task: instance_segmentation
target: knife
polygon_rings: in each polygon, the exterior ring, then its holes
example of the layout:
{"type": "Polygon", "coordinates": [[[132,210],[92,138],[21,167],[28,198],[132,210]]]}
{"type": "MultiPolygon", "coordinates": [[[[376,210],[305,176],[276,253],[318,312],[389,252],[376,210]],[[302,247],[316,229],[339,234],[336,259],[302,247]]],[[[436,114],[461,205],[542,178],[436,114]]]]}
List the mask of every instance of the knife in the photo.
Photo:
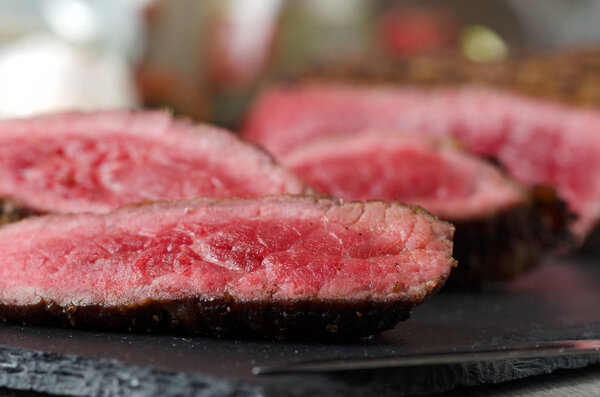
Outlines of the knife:
{"type": "Polygon", "coordinates": [[[585,340],[568,340],[541,342],[530,344],[524,344],[481,350],[432,352],[379,358],[361,358],[333,359],[314,361],[305,361],[280,365],[254,367],[251,372],[256,375],[327,372],[358,370],[448,364],[459,364],[463,363],[523,359],[561,357],[600,354],[600,339],[587,339],[585,340]]]}

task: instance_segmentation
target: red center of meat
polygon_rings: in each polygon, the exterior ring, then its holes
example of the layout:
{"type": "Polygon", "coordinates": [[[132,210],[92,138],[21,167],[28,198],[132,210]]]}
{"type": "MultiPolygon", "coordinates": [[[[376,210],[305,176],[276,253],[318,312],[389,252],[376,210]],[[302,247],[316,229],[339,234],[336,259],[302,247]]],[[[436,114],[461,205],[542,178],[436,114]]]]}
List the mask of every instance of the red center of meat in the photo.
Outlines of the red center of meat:
{"type": "Polygon", "coordinates": [[[0,121],[0,198],[9,198],[31,210],[56,213],[93,212],[106,212],[128,203],[152,200],[166,200],[202,197],[220,198],[233,197],[257,197],[287,193],[297,194],[305,191],[302,183],[274,162],[268,154],[240,140],[231,133],[206,125],[194,125],[182,120],[175,120],[162,112],[145,112],[109,111],[111,112],[70,113],[20,120],[0,121]]]}
{"type": "Polygon", "coordinates": [[[14,169],[21,183],[33,194],[46,194],[50,192],[66,199],[82,199],[88,201],[117,205],[145,200],[191,198],[200,192],[209,197],[222,197],[252,195],[252,190],[246,183],[236,183],[234,176],[216,167],[202,158],[175,148],[161,147],[158,143],[114,135],[107,135],[100,140],[78,137],[64,137],[59,140],[47,137],[37,141],[35,145],[29,145],[18,138],[4,143],[0,149],[0,162],[3,168],[14,169]]]}
{"type": "Polygon", "coordinates": [[[23,197],[35,203],[34,208],[38,207],[42,199],[44,209],[70,212],[78,210],[104,212],[128,203],[150,200],[164,200],[203,197],[223,198],[228,197],[247,197],[260,196],[270,191],[259,183],[250,183],[244,171],[235,168],[235,163],[226,164],[207,160],[205,156],[179,148],[166,146],[159,142],[107,134],[100,140],[76,136],[56,138],[52,137],[39,138],[34,145],[25,138],[6,140],[0,145],[0,172],[5,182],[14,181],[13,188],[7,189],[7,193],[23,197]]]}
{"type": "Polygon", "coordinates": [[[41,296],[60,302],[73,298],[80,304],[121,304],[153,299],[175,299],[190,296],[219,297],[226,292],[239,299],[258,300],[281,299],[386,299],[415,293],[422,294],[449,270],[451,230],[447,224],[438,223],[428,215],[415,213],[404,207],[387,207],[382,203],[368,205],[350,204],[343,207],[329,207],[299,200],[273,199],[261,208],[252,202],[234,201],[221,207],[189,204],[126,207],[105,217],[97,215],[80,215],[32,219],[3,228],[0,237],[0,295],[5,300],[34,302],[41,296]]]}
{"type": "Polygon", "coordinates": [[[294,172],[317,191],[350,200],[382,199],[387,200],[397,199],[404,202],[417,203],[423,198],[440,199],[469,195],[473,190],[469,178],[465,177],[465,173],[455,169],[438,155],[408,148],[392,152],[380,150],[354,155],[341,154],[320,160],[318,164],[310,163],[293,168],[294,172]]]}
{"type": "Polygon", "coordinates": [[[244,135],[266,147],[277,155],[284,155],[296,147],[316,137],[342,133],[357,133],[369,129],[392,130],[437,135],[448,135],[459,139],[468,151],[497,158],[513,179],[523,185],[543,184],[556,187],[558,194],[579,217],[572,229],[582,237],[600,220],[600,114],[596,111],[577,109],[548,101],[533,99],[524,96],[475,87],[427,89],[410,88],[345,86],[341,85],[315,84],[274,89],[264,94],[247,117],[244,135]]]}
{"type": "Polygon", "coordinates": [[[523,193],[494,167],[486,162],[458,150],[441,141],[424,138],[418,135],[379,131],[368,131],[361,133],[345,134],[330,138],[315,139],[282,157],[283,163],[294,173],[319,192],[332,195],[347,200],[397,200],[401,202],[418,205],[445,219],[457,221],[485,216],[521,203],[525,200],[523,193]]]}

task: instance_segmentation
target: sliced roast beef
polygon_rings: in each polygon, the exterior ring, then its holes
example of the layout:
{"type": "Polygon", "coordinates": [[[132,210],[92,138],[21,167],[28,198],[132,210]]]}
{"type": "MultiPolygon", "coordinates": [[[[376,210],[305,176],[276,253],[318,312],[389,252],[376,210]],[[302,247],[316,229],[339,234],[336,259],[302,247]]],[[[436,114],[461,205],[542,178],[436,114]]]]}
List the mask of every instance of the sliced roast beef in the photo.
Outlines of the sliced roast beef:
{"type": "Polygon", "coordinates": [[[328,62],[318,63],[284,77],[289,81],[318,82],[337,82],[357,84],[409,84],[423,86],[434,86],[455,84],[482,84],[521,93],[530,96],[550,99],[579,106],[590,106],[598,108],[600,104],[600,47],[548,51],[513,54],[502,61],[490,63],[473,62],[464,57],[459,51],[451,51],[407,59],[380,57],[346,59],[336,62],[328,62]]]}
{"type": "Polygon", "coordinates": [[[554,186],[573,212],[579,216],[572,229],[581,236],[587,234],[600,218],[600,114],[595,111],[588,111],[509,93],[474,87],[427,89],[392,87],[365,87],[321,84],[323,85],[298,85],[272,89],[261,97],[247,119],[244,136],[263,145],[277,155],[282,155],[309,138],[336,133],[356,132],[371,128],[395,129],[441,135],[451,135],[459,139],[468,150],[480,155],[495,157],[516,181],[526,185],[543,184],[554,186]]]}
{"type": "MultiPolygon", "coordinates": [[[[143,112],[113,111],[93,113],[75,113],[0,122],[0,196],[31,212],[106,212],[127,203],[161,199],[179,199],[199,197],[257,197],[269,194],[300,193],[304,190],[302,183],[275,163],[269,155],[250,144],[244,143],[228,132],[206,125],[196,126],[186,121],[172,119],[168,114],[161,112],[143,112]]],[[[5,218],[13,218],[6,213],[5,218]]]]}
{"type": "Polygon", "coordinates": [[[320,193],[331,194],[346,200],[396,200],[421,206],[456,225],[454,256],[459,262],[450,279],[458,283],[473,283],[488,280],[512,278],[537,262],[541,249],[552,236],[561,236],[566,229],[565,223],[559,223],[564,217],[551,215],[561,211],[560,204],[547,208],[550,215],[540,217],[532,197],[505,177],[495,166],[460,150],[449,141],[416,135],[391,132],[373,131],[360,133],[336,135],[311,140],[281,157],[282,163],[320,193]]]}
{"type": "Polygon", "coordinates": [[[132,329],[171,328],[217,335],[256,335],[282,337],[365,336],[391,328],[399,321],[407,318],[411,308],[442,286],[455,262],[451,257],[453,226],[434,217],[424,210],[387,202],[343,203],[333,199],[310,196],[272,196],[264,198],[219,200],[203,199],[126,206],[108,214],[50,215],[30,218],[0,227],[0,316],[6,319],[29,322],[60,321],[68,325],[91,325],[132,329]]]}

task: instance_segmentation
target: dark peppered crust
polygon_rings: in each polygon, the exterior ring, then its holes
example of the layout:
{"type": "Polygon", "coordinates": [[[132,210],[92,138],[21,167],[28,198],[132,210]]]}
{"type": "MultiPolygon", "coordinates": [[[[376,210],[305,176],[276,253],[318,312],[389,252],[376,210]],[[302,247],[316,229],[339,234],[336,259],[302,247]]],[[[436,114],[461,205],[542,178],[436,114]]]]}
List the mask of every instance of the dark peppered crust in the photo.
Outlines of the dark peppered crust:
{"type": "Polygon", "coordinates": [[[537,264],[544,249],[567,249],[573,242],[568,229],[569,215],[563,202],[559,201],[551,188],[537,187],[531,190],[530,201],[480,219],[454,221],[455,228],[453,257],[458,261],[458,266],[451,274],[448,283],[452,285],[474,285],[485,281],[506,280],[514,278],[537,264]]]}
{"type": "Polygon", "coordinates": [[[586,237],[581,248],[581,252],[600,252],[600,225],[598,225],[592,229],[590,233],[586,237]]]}
{"type": "Polygon", "coordinates": [[[453,51],[407,60],[376,57],[346,61],[342,63],[322,63],[281,78],[285,81],[299,81],[334,82],[366,84],[408,84],[428,87],[433,86],[468,84],[480,84],[514,91],[526,95],[559,101],[575,105],[596,107],[600,107],[600,52],[596,48],[563,51],[527,53],[513,53],[507,60],[491,63],[477,63],[468,60],[458,53],[453,51]]]}
{"type": "Polygon", "coordinates": [[[36,305],[22,306],[0,304],[0,317],[6,321],[34,324],[47,324],[99,329],[114,329],[143,332],[154,331],[173,331],[223,337],[315,340],[332,339],[349,339],[369,336],[393,328],[399,322],[407,319],[413,306],[420,302],[412,300],[389,302],[365,301],[358,302],[344,301],[246,302],[241,302],[229,297],[212,300],[194,297],[184,299],[164,301],[151,300],[128,306],[111,306],[95,305],[62,307],[53,302],[45,301],[36,305]]]}
{"type": "Polygon", "coordinates": [[[0,226],[4,224],[17,221],[29,216],[39,215],[42,213],[28,209],[18,204],[14,201],[9,199],[0,199],[0,226]]]}

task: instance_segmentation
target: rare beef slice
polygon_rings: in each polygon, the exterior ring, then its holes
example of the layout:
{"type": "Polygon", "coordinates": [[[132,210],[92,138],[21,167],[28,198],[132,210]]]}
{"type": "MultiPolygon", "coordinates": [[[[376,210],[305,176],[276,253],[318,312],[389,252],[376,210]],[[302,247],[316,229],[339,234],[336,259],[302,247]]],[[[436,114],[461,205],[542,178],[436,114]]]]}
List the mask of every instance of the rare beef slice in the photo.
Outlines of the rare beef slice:
{"type": "Polygon", "coordinates": [[[208,125],[197,126],[182,120],[174,120],[164,112],[109,111],[110,112],[72,113],[0,122],[0,186],[1,210],[0,221],[11,221],[26,215],[39,213],[106,212],[128,203],[150,200],[163,200],[203,197],[223,198],[230,197],[257,197],[270,194],[297,193],[305,192],[302,183],[275,163],[270,156],[253,145],[243,142],[230,133],[208,125]]]}
{"type": "Polygon", "coordinates": [[[600,112],[578,109],[565,105],[496,90],[470,86],[431,89],[391,86],[360,86],[324,83],[278,87],[265,92],[250,112],[245,123],[244,136],[261,144],[279,157],[310,138],[338,133],[353,133],[375,128],[380,129],[420,132],[426,134],[456,137],[470,151],[476,154],[497,159],[515,181],[526,186],[547,185],[554,187],[559,195],[568,205],[569,210],[578,216],[571,226],[576,235],[583,238],[594,228],[600,217],[600,112]]]}
{"type": "Polygon", "coordinates": [[[451,255],[453,226],[436,218],[421,208],[385,202],[343,203],[333,199],[313,196],[272,196],[256,199],[203,199],[130,205],[107,214],[49,215],[29,218],[3,226],[0,231],[0,316],[6,320],[140,330],[155,329],[181,330],[213,335],[260,336],[287,338],[362,337],[386,330],[408,317],[410,309],[442,286],[455,263],[451,255]]]}
{"type": "Polygon", "coordinates": [[[472,284],[487,280],[511,279],[536,264],[543,249],[568,236],[564,206],[548,191],[544,197],[542,190],[526,191],[508,179],[492,164],[459,150],[453,142],[413,134],[379,131],[368,131],[363,133],[343,134],[312,139],[280,157],[284,165],[320,193],[333,195],[346,200],[364,200],[375,199],[418,204],[442,218],[455,224],[454,255],[459,264],[449,280],[455,283],[472,284]]]}

